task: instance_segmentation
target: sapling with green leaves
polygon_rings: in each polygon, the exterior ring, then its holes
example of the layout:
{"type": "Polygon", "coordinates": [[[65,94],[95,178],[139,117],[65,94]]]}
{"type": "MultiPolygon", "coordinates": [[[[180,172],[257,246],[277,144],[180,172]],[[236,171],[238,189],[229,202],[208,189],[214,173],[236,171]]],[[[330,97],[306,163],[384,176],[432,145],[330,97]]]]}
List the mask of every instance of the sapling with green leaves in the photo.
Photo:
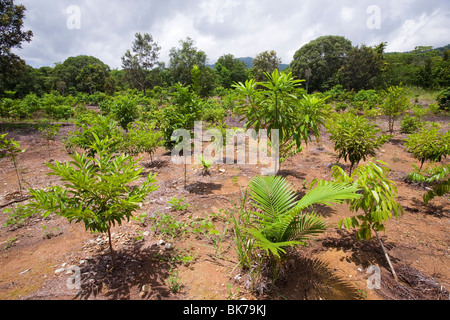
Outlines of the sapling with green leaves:
{"type": "Polygon", "coordinates": [[[350,176],[355,165],[357,166],[361,161],[376,155],[376,151],[380,149],[392,136],[383,135],[379,135],[381,130],[371,123],[367,121],[364,117],[356,116],[350,113],[343,114],[337,114],[332,118],[330,118],[327,124],[328,131],[331,135],[329,139],[335,143],[335,151],[338,152],[338,161],[342,158],[346,161],[350,161],[351,164],[349,170],[350,176]]]}
{"type": "Polygon", "coordinates": [[[420,183],[424,183],[430,186],[432,188],[428,188],[428,192],[425,193],[423,197],[424,203],[428,205],[430,201],[437,197],[443,197],[449,201],[448,193],[450,193],[450,164],[442,165],[432,165],[423,170],[417,166],[413,164],[414,171],[407,176],[407,180],[408,180],[420,183]]]}
{"type": "Polygon", "coordinates": [[[18,167],[17,159],[20,154],[25,152],[27,150],[22,150],[19,142],[12,139],[8,139],[5,137],[9,134],[7,133],[0,136],[0,159],[6,158],[10,158],[13,163],[18,181],[20,195],[23,196],[22,191],[22,186],[20,177],[18,167]]]}
{"type": "Polygon", "coordinates": [[[268,131],[268,137],[272,145],[279,149],[281,163],[291,156],[295,155],[303,150],[301,143],[303,138],[307,142],[308,138],[304,136],[305,123],[301,124],[301,118],[302,114],[299,109],[299,101],[293,94],[303,80],[296,80],[291,73],[280,73],[277,69],[270,73],[265,73],[267,80],[263,82],[258,82],[252,80],[232,85],[240,95],[241,103],[234,110],[241,118],[241,120],[246,119],[245,128],[257,131],[264,129],[268,131]],[[272,130],[278,137],[278,139],[272,135],[272,130]]]}
{"type": "Polygon", "coordinates": [[[153,163],[153,156],[157,148],[163,145],[164,141],[162,139],[164,134],[160,131],[157,131],[154,123],[150,123],[141,121],[136,121],[128,125],[128,131],[123,143],[122,148],[125,153],[129,155],[136,156],[143,152],[147,153],[150,157],[152,165],[153,163]]]}
{"type": "Polygon", "coordinates": [[[202,167],[202,176],[211,175],[210,169],[212,165],[212,162],[206,159],[205,158],[203,155],[199,155],[198,157],[201,163],[202,167]]]}
{"type": "Polygon", "coordinates": [[[450,131],[443,133],[440,132],[441,126],[436,123],[429,123],[416,133],[415,134],[411,134],[405,142],[405,146],[407,147],[407,151],[413,154],[414,158],[420,161],[421,165],[420,169],[422,169],[424,164],[426,161],[435,162],[440,162],[450,154],[450,131]]]}
{"type": "Polygon", "coordinates": [[[397,219],[404,213],[402,206],[397,202],[397,189],[396,185],[393,181],[388,179],[389,169],[385,163],[381,161],[377,161],[377,163],[371,162],[363,166],[358,167],[349,177],[340,167],[335,166],[332,171],[332,176],[335,181],[341,183],[348,183],[352,184],[359,189],[362,196],[361,198],[347,200],[352,212],[362,211],[364,213],[353,217],[343,219],[339,223],[340,228],[344,227],[350,230],[357,229],[356,238],[359,241],[372,239],[372,230],[378,239],[387,261],[391,269],[394,278],[398,280],[397,276],[378,232],[385,231],[385,223],[392,218],[393,214],[397,219]]]}
{"type": "Polygon", "coordinates": [[[32,197],[32,202],[26,206],[32,210],[44,211],[43,217],[47,217],[50,214],[54,213],[68,219],[71,222],[83,222],[87,231],[108,233],[111,260],[114,269],[115,261],[111,238],[111,228],[117,224],[121,225],[124,220],[130,221],[135,211],[139,209],[139,204],[143,202],[148,195],[157,189],[155,175],[148,175],[144,182],[132,186],[140,177],[143,170],[132,157],[123,154],[114,155],[110,152],[113,141],[108,138],[101,140],[95,134],[95,142],[91,147],[98,156],[93,157],[77,153],[71,156],[72,161],[63,163],[56,161],[54,165],[48,163],[47,165],[52,171],[49,175],[58,176],[64,182],[64,186],[54,186],[46,190],[29,189],[32,197]]]}
{"type": "Polygon", "coordinates": [[[50,148],[51,141],[55,141],[56,137],[59,135],[59,132],[61,128],[61,124],[55,124],[51,125],[49,124],[38,129],[41,133],[47,142],[48,152],[49,159],[51,157],[50,148]]]}
{"type": "Polygon", "coordinates": [[[410,104],[410,103],[405,90],[401,87],[395,86],[391,86],[385,93],[385,100],[381,107],[383,113],[388,119],[389,132],[392,136],[394,129],[395,121],[406,111],[410,104]]]}

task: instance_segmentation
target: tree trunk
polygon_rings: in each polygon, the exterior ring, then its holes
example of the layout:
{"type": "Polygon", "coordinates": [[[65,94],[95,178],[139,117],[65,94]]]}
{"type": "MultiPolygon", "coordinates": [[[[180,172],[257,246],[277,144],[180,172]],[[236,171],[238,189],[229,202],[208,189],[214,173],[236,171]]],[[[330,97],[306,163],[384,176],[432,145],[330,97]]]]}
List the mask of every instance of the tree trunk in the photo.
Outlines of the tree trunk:
{"type": "Polygon", "coordinates": [[[21,196],[23,196],[22,191],[22,187],[19,174],[18,171],[18,170],[15,158],[13,158],[13,162],[17,177],[19,185],[19,191],[21,196]]]}
{"type": "Polygon", "coordinates": [[[374,230],[376,235],[378,239],[384,254],[387,261],[390,267],[392,273],[395,280],[396,281],[398,282],[398,278],[390,260],[390,259],[386,251],[382,241],[378,234],[376,230],[374,230]]]}
{"type": "Polygon", "coordinates": [[[114,269],[116,265],[115,262],[114,252],[113,249],[112,245],[111,236],[110,227],[108,227],[108,236],[109,240],[110,254],[112,262],[112,269],[114,269]]]}

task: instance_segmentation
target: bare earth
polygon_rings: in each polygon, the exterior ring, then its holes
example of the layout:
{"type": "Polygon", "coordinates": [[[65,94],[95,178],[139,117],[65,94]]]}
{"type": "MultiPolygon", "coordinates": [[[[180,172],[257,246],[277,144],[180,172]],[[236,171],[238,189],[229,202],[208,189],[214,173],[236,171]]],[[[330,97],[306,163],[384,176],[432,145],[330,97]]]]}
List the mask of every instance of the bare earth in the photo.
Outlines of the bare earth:
{"type": "MultiPolygon", "coordinates": [[[[174,249],[169,251],[156,243],[162,237],[152,231],[152,222],[143,223],[132,221],[114,229],[113,241],[118,263],[117,268],[109,273],[110,261],[105,235],[89,233],[81,224],[70,224],[60,217],[52,216],[46,219],[36,215],[22,227],[0,227],[0,299],[55,300],[83,299],[99,300],[128,299],[132,300],[151,299],[173,300],[280,299],[298,300],[311,299],[366,299],[370,300],[397,299],[448,299],[450,287],[449,216],[449,202],[443,198],[436,198],[431,205],[425,206],[421,198],[426,191],[423,186],[407,184],[403,179],[412,169],[411,163],[417,163],[401,144],[405,137],[396,126],[396,136],[382,148],[376,158],[388,163],[391,170],[391,179],[397,183],[400,202],[406,214],[398,220],[393,219],[387,223],[387,230],[383,235],[383,240],[400,279],[400,284],[394,281],[377,240],[357,242],[351,232],[337,229],[338,220],[351,215],[346,204],[330,208],[321,206],[315,209],[325,217],[330,225],[327,231],[305,248],[298,249],[277,283],[277,289],[261,295],[246,289],[247,276],[238,268],[232,235],[228,231],[224,240],[216,245],[204,237],[188,235],[162,239],[173,244],[174,249]],[[372,275],[366,271],[372,264],[381,267],[381,290],[367,289],[367,279],[372,275]],[[81,269],[81,291],[66,286],[70,275],[65,272],[72,264],[81,269]],[[172,293],[168,285],[171,266],[176,266],[182,286],[178,293],[172,293]],[[189,263],[183,263],[175,258],[188,255],[195,259],[189,263]],[[66,268],[60,274],[54,272],[61,268],[66,268]]],[[[169,153],[160,148],[152,166],[147,155],[142,162],[145,174],[156,173],[159,187],[136,214],[147,213],[149,218],[159,212],[172,214],[180,221],[190,222],[190,216],[207,218],[216,213],[213,223],[222,231],[227,227],[225,215],[239,197],[241,188],[245,188],[252,177],[260,174],[261,167],[241,165],[213,165],[211,176],[202,176],[198,165],[188,166],[188,186],[184,189],[184,166],[172,164],[169,153]],[[167,202],[170,198],[183,196],[191,206],[186,212],[172,212],[167,202]]],[[[320,145],[314,142],[284,164],[281,173],[302,193],[305,179],[308,183],[317,178],[329,180],[332,166],[336,163],[333,147],[325,133],[320,145]]],[[[10,132],[8,137],[17,139],[27,151],[18,158],[25,187],[42,188],[60,183],[57,177],[45,175],[50,171],[45,164],[49,159],[46,142],[37,131],[18,129],[10,132]]],[[[17,180],[12,163],[7,158],[0,161],[0,205],[19,197],[17,180]]],[[[51,159],[61,161],[70,160],[60,140],[51,145],[51,159]]],[[[433,119],[445,124],[448,130],[448,116],[433,119]]],[[[0,212],[0,225],[7,221],[8,215],[0,212]]],[[[61,131],[62,136],[74,128],[67,124],[61,131]]],[[[377,122],[385,131],[388,125],[382,119],[377,122]]],[[[5,127],[0,124],[0,133],[5,132],[5,127]]]]}

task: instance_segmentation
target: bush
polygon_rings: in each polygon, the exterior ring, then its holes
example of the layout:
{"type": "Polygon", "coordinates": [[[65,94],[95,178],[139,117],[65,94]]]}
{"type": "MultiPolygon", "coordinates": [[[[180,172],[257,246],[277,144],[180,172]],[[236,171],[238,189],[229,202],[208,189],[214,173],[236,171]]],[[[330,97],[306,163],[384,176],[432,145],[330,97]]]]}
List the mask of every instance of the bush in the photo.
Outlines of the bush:
{"type": "Polygon", "coordinates": [[[450,87],[447,87],[446,89],[441,92],[437,98],[437,99],[439,106],[442,110],[449,111],[450,109],[450,87]]]}
{"type": "Polygon", "coordinates": [[[407,134],[411,134],[418,131],[422,126],[423,124],[420,120],[419,118],[412,116],[406,115],[402,120],[400,126],[401,124],[401,132],[407,134]]]}
{"type": "Polygon", "coordinates": [[[389,129],[390,134],[392,134],[394,130],[394,126],[395,122],[399,116],[403,114],[410,104],[409,100],[406,95],[406,91],[401,87],[391,86],[385,93],[386,98],[384,102],[381,106],[384,114],[388,117],[389,129]]]}
{"type": "Polygon", "coordinates": [[[129,124],[133,122],[139,118],[139,112],[138,105],[137,101],[135,97],[130,95],[124,95],[126,96],[119,95],[121,96],[116,97],[113,102],[111,108],[111,112],[116,120],[118,121],[121,127],[125,130],[127,130],[129,124]]]}
{"type": "Polygon", "coordinates": [[[408,152],[412,153],[415,159],[419,160],[422,168],[426,161],[437,162],[441,162],[443,158],[450,154],[450,133],[448,130],[444,135],[440,131],[440,126],[435,123],[431,123],[423,127],[419,132],[418,132],[409,136],[405,143],[408,152]]]}
{"type": "Polygon", "coordinates": [[[381,130],[374,125],[368,122],[364,117],[356,116],[350,113],[338,114],[333,118],[328,121],[327,126],[328,131],[331,135],[330,139],[335,143],[335,149],[338,153],[338,161],[342,158],[351,162],[350,173],[355,165],[357,165],[361,160],[365,160],[369,156],[375,156],[377,150],[389,140],[393,136],[382,135],[378,137],[378,134],[381,130]]]}

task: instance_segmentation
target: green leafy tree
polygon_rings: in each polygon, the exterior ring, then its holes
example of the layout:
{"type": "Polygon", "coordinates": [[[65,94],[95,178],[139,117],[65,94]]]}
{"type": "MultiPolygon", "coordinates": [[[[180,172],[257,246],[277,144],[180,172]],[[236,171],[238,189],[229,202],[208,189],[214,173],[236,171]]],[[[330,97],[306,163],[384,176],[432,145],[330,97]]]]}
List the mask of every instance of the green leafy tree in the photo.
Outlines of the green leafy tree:
{"type": "Polygon", "coordinates": [[[413,154],[414,158],[420,161],[421,165],[420,169],[422,169],[424,164],[426,161],[435,162],[440,162],[450,154],[450,132],[448,131],[444,134],[440,132],[440,126],[436,123],[430,123],[424,126],[417,133],[411,134],[405,142],[405,146],[407,147],[407,151],[413,154]]]}
{"type": "Polygon", "coordinates": [[[19,142],[18,142],[13,139],[8,139],[5,137],[9,134],[2,134],[4,135],[0,135],[0,159],[7,158],[5,157],[10,158],[13,163],[18,181],[20,194],[22,195],[22,187],[21,180],[19,175],[17,159],[18,155],[26,151],[21,149],[19,142]]]}
{"type": "Polygon", "coordinates": [[[51,141],[55,141],[56,138],[59,134],[61,128],[61,124],[57,124],[51,125],[50,124],[39,128],[38,130],[39,130],[47,142],[48,152],[49,159],[51,155],[50,150],[50,145],[51,141]]]}
{"type": "Polygon", "coordinates": [[[69,132],[65,140],[64,139],[65,148],[70,151],[76,148],[82,148],[90,157],[94,157],[96,150],[91,147],[95,142],[95,136],[102,140],[107,139],[115,142],[107,145],[111,148],[111,153],[116,152],[121,149],[124,139],[124,133],[120,129],[117,122],[109,116],[104,116],[87,113],[79,115],[75,121],[76,129],[73,131],[69,132]]]}
{"type": "Polygon", "coordinates": [[[92,94],[98,91],[104,91],[105,87],[105,83],[107,75],[106,70],[99,65],[92,65],[92,64],[82,68],[80,72],[75,79],[78,81],[78,86],[82,92],[86,92],[92,94]]]}
{"type": "Polygon", "coordinates": [[[364,117],[356,116],[350,113],[346,113],[344,114],[338,114],[334,117],[329,119],[327,126],[328,132],[331,134],[330,139],[335,145],[334,149],[338,154],[338,161],[343,158],[345,162],[350,161],[351,165],[348,172],[351,174],[354,166],[359,164],[361,160],[365,161],[368,156],[375,156],[377,150],[379,150],[392,136],[379,135],[380,129],[367,121],[364,117]]]}
{"type": "Polygon", "coordinates": [[[280,162],[282,162],[288,157],[294,154],[302,151],[301,143],[302,137],[299,121],[298,99],[293,94],[296,88],[302,81],[293,79],[292,74],[280,73],[277,69],[270,74],[266,73],[266,82],[257,82],[253,80],[248,81],[234,85],[243,102],[233,110],[242,118],[248,120],[245,124],[246,129],[253,129],[258,131],[265,128],[268,132],[268,137],[273,145],[274,144],[279,148],[280,156],[280,162]],[[276,141],[272,135],[272,130],[278,130],[278,135],[279,141],[276,141]],[[262,89],[258,89],[259,84],[262,89]]]}
{"type": "Polygon", "coordinates": [[[309,69],[309,90],[315,90],[324,91],[334,85],[336,81],[335,76],[338,71],[344,64],[345,58],[352,48],[352,42],[341,36],[323,36],[312,41],[301,48],[295,53],[291,66],[292,72],[295,77],[299,79],[307,79],[306,73],[309,69]]]}
{"type": "Polygon", "coordinates": [[[12,49],[16,48],[20,49],[23,42],[30,42],[33,35],[32,31],[23,31],[23,24],[26,9],[24,5],[15,5],[13,0],[0,0],[0,93],[6,90],[11,90],[16,83],[16,79],[26,70],[26,63],[16,55],[11,52],[12,49]]]}
{"type": "Polygon", "coordinates": [[[393,181],[388,179],[389,170],[384,162],[378,161],[378,163],[369,162],[367,165],[358,167],[349,177],[340,167],[335,166],[332,171],[332,176],[335,182],[352,184],[360,190],[362,197],[355,199],[347,200],[352,212],[362,211],[364,213],[354,217],[342,219],[339,223],[340,229],[344,226],[348,229],[358,229],[356,236],[357,241],[372,239],[372,231],[376,234],[395,279],[398,280],[395,272],[378,232],[385,231],[385,223],[392,218],[393,213],[397,219],[404,213],[402,206],[397,202],[397,190],[396,185],[393,181]]]}
{"type": "Polygon", "coordinates": [[[407,179],[415,182],[427,184],[432,187],[427,190],[429,190],[423,197],[424,202],[428,205],[435,197],[444,197],[450,201],[448,194],[450,191],[450,165],[437,165],[431,166],[423,170],[417,166],[413,165],[414,171],[408,175],[407,179]]]}
{"type": "Polygon", "coordinates": [[[386,46],[386,43],[382,43],[378,46],[373,48],[363,45],[359,47],[355,47],[350,50],[346,56],[342,67],[338,72],[339,83],[343,85],[345,89],[358,91],[378,88],[382,85],[383,73],[387,69],[387,64],[384,58],[384,50],[386,46]]]}
{"type": "Polygon", "coordinates": [[[124,95],[126,96],[119,95],[121,96],[116,97],[112,104],[110,108],[113,115],[123,129],[126,130],[128,129],[128,125],[133,122],[139,118],[139,113],[138,104],[136,98],[130,95],[124,95]]]}
{"type": "Polygon", "coordinates": [[[273,51],[265,51],[257,55],[253,61],[253,68],[254,78],[258,81],[265,81],[266,79],[265,73],[272,74],[274,71],[279,69],[279,66],[282,62],[280,58],[278,58],[276,52],[272,50],[273,51]]]}
{"type": "Polygon", "coordinates": [[[78,91],[88,93],[94,88],[97,90],[103,90],[105,78],[109,75],[110,69],[107,65],[97,58],[91,56],[82,55],[74,57],[69,57],[62,63],[57,64],[53,69],[52,76],[54,86],[58,82],[63,82],[65,88],[73,88],[78,91]]]}
{"type": "Polygon", "coordinates": [[[171,48],[169,55],[170,59],[169,64],[169,70],[173,79],[175,83],[180,83],[185,86],[192,85],[192,74],[191,72],[194,66],[196,65],[201,69],[205,67],[207,57],[204,51],[199,50],[195,47],[195,43],[192,39],[188,37],[185,41],[181,40],[180,43],[181,48],[171,48]]]}
{"type": "Polygon", "coordinates": [[[126,73],[129,80],[133,87],[144,91],[144,96],[148,87],[148,76],[157,64],[160,48],[156,42],[154,42],[152,35],[147,33],[144,34],[136,33],[131,52],[129,49],[122,58],[122,66],[126,73]]]}
{"type": "Polygon", "coordinates": [[[122,154],[115,156],[110,153],[112,143],[110,139],[100,140],[95,136],[95,143],[90,147],[95,150],[98,157],[91,157],[77,153],[71,157],[73,161],[62,163],[56,161],[54,165],[46,164],[52,171],[49,175],[59,176],[64,182],[64,187],[54,186],[47,190],[39,190],[29,189],[33,200],[28,206],[33,209],[44,211],[44,217],[54,213],[66,218],[71,222],[83,222],[87,231],[108,233],[111,260],[114,269],[115,261],[111,238],[111,228],[117,224],[121,225],[124,220],[130,221],[135,211],[139,209],[139,204],[143,202],[148,195],[157,189],[155,176],[149,175],[145,181],[137,186],[130,186],[141,178],[142,169],[133,159],[122,154]]]}
{"type": "Polygon", "coordinates": [[[299,111],[301,115],[300,120],[300,134],[303,140],[307,143],[311,138],[310,132],[315,136],[317,142],[319,143],[320,135],[320,128],[325,125],[325,121],[328,113],[325,107],[325,102],[327,98],[319,98],[315,96],[309,95],[303,95],[299,102],[299,111]]]}
{"type": "Polygon", "coordinates": [[[233,83],[245,82],[248,78],[246,68],[246,64],[242,61],[236,58],[231,54],[227,54],[220,56],[216,64],[216,71],[219,75],[220,79],[220,83],[223,87],[227,89],[231,88],[233,83]]]}
{"type": "Polygon", "coordinates": [[[383,114],[387,116],[388,120],[389,130],[390,134],[393,134],[395,122],[406,110],[410,104],[409,100],[406,95],[406,91],[401,87],[391,86],[385,93],[385,100],[381,107],[383,114]]]}
{"type": "Polygon", "coordinates": [[[151,123],[139,121],[135,121],[135,122],[128,124],[128,132],[122,147],[123,151],[127,154],[133,156],[137,156],[143,152],[147,153],[150,157],[153,164],[153,156],[157,148],[163,144],[163,132],[157,131],[154,123],[151,123]]]}

